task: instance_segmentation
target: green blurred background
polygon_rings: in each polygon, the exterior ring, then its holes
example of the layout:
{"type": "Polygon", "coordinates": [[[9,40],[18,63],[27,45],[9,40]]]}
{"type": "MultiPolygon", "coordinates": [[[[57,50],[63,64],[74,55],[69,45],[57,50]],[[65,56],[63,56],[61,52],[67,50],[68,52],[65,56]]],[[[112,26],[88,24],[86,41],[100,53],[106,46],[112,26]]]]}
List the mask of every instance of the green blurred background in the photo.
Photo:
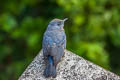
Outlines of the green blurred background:
{"type": "Polygon", "coordinates": [[[22,73],[28,65],[38,53],[40,51],[43,34],[48,24],[52,19],[57,18],[63,19],[67,17],[68,19],[65,24],[65,29],[67,37],[67,49],[83,57],[88,60],[92,61],[92,62],[101,66],[108,70],[109,70],[119,75],[120,75],[120,0],[0,0],[0,80],[17,80],[18,78],[22,73]]]}

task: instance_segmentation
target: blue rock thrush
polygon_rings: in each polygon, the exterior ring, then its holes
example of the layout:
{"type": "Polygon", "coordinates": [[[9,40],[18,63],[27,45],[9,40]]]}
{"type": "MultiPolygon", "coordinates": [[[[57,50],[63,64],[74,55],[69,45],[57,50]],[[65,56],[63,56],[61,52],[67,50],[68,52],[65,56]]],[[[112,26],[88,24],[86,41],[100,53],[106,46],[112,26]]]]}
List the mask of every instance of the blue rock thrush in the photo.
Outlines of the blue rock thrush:
{"type": "Polygon", "coordinates": [[[43,52],[44,59],[46,63],[46,67],[44,71],[44,74],[43,74],[47,79],[47,77],[51,77],[55,78],[57,76],[56,69],[57,64],[59,63],[61,59],[64,55],[64,51],[66,47],[66,35],[64,31],[64,22],[68,19],[66,18],[63,20],[57,19],[53,19],[49,24],[45,33],[44,32],[43,40],[42,44],[43,52]]]}

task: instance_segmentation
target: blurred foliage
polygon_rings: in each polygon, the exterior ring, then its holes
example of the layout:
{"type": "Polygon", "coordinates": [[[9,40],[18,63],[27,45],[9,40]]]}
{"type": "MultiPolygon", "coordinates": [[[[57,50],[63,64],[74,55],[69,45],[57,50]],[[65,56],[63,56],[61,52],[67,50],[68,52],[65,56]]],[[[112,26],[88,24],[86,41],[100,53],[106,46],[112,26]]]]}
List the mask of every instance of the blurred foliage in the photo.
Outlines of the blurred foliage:
{"type": "Polygon", "coordinates": [[[70,18],[69,19],[65,24],[65,29],[67,36],[67,49],[68,49],[85,58],[99,65],[120,75],[120,63],[119,65],[120,57],[120,4],[120,0],[0,0],[0,80],[16,80],[20,76],[27,66],[37,54],[40,51],[41,47],[41,43],[43,34],[50,20],[54,18],[58,18],[62,19],[66,17],[70,18]]]}

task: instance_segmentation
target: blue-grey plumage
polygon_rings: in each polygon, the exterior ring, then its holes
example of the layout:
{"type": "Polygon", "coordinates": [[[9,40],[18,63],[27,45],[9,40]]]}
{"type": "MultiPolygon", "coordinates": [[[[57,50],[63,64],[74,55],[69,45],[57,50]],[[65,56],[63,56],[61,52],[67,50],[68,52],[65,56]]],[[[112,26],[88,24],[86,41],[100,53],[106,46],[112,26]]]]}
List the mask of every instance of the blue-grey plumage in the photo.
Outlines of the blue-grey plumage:
{"type": "Polygon", "coordinates": [[[46,77],[50,77],[51,76],[56,77],[56,69],[54,65],[53,64],[53,57],[52,56],[48,56],[48,63],[46,65],[46,69],[44,71],[44,76],[46,77]]]}
{"type": "Polygon", "coordinates": [[[56,77],[57,73],[56,72],[56,67],[57,65],[60,61],[64,54],[64,51],[66,47],[66,36],[64,30],[64,23],[67,19],[62,20],[58,19],[53,19],[49,24],[45,33],[44,33],[42,45],[44,58],[46,62],[46,68],[44,72],[44,76],[47,77],[56,77]]]}

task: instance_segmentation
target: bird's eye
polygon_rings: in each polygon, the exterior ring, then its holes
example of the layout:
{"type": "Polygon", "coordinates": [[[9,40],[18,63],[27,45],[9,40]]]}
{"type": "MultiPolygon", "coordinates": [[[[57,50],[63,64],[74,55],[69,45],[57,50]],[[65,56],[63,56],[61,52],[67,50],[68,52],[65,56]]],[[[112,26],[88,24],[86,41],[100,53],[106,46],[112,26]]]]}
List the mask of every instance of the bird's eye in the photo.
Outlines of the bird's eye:
{"type": "Polygon", "coordinates": [[[60,26],[61,24],[61,22],[58,22],[57,25],[60,26]]]}

